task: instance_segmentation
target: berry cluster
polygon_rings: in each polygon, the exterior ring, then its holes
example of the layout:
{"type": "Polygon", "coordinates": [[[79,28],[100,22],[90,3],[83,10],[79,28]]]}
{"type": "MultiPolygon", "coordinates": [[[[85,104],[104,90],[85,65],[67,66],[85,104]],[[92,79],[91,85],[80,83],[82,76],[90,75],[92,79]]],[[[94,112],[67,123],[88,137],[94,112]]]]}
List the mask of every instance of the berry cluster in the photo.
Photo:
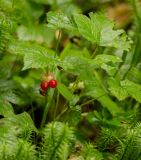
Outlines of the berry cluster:
{"type": "Polygon", "coordinates": [[[51,74],[47,74],[43,76],[43,79],[40,85],[41,89],[40,88],[40,93],[43,95],[45,95],[47,90],[50,88],[56,88],[57,86],[57,81],[55,80],[53,75],[51,74]]]}

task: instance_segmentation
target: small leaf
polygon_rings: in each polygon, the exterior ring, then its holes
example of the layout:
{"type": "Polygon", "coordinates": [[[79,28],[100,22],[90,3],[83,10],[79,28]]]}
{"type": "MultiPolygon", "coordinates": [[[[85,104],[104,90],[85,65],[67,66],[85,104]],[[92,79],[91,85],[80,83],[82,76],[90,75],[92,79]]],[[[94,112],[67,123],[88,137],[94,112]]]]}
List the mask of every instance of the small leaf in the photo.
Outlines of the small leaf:
{"type": "Polygon", "coordinates": [[[12,106],[11,105],[11,104],[4,100],[0,99],[0,115],[4,116],[5,117],[13,116],[14,115],[14,111],[12,106]]]}
{"type": "Polygon", "coordinates": [[[76,29],[70,18],[66,15],[61,12],[53,12],[51,11],[47,13],[48,28],[49,27],[53,29],[66,29],[72,31],[76,30],[76,29]]]}
{"type": "Polygon", "coordinates": [[[92,71],[87,69],[87,72],[80,76],[81,80],[83,80],[85,85],[85,89],[83,94],[90,97],[94,98],[94,100],[96,100],[100,102],[102,106],[108,109],[112,115],[116,115],[117,113],[121,112],[121,110],[118,106],[110,97],[105,89],[105,88],[102,87],[99,81],[96,77],[95,75],[95,78],[92,71]]]}
{"type": "Polygon", "coordinates": [[[74,14],[74,19],[78,27],[78,29],[80,33],[83,36],[90,41],[95,43],[98,44],[99,44],[100,38],[100,29],[97,25],[96,27],[96,24],[91,22],[91,21],[87,16],[80,14],[76,14],[75,16],[74,14]]]}
{"type": "Polygon", "coordinates": [[[107,55],[101,54],[103,55],[97,55],[96,58],[91,61],[91,66],[95,68],[98,68],[105,64],[108,64],[108,66],[111,62],[113,64],[122,62],[122,61],[119,57],[111,55],[107,55]]]}
{"type": "Polygon", "coordinates": [[[60,64],[64,70],[66,70],[68,72],[72,72],[73,74],[80,75],[81,72],[84,72],[85,68],[89,66],[89,64],[91,61],[90,56],[89,58],[89,54],[86,49],[82,50],[83,51],[76,49],[72,48],[71,45],[68,45],[63,51],[61,55],[62,63],[60,64]]]}
{"type": "Polygon", "coordinates": [[[16,93],[13,92],[15,91],[9,90],[7,92],[3,92],[1,96],[1,97],[9,102],[14,103],[12,104],[25,105],[26,104],[24,98],[23,100],[23,96],[22,98],[21,96],[16,94],[16,93]]]}
{"type": "Polygon", "coordinates": [[[34,124],[34,123],[31,118],[29,114],[25,112],[22,113],[17,115],[10,116],[6,118],[3,119],[3,122],[5,122],[5,124],[16,128],[18,129],[17,132],[18,133],[24,137],[29,138],[28,135],[29,137],[32,131],[38,132],[34,124]]]}
{"type": "Polygon", "coordinates": [[[108,81],[109,89],[112,94],[117,98],[120,100],[123,100],[129,96],[127,90],[122,87],[120,83],[120,81],[119,83],[116,79],[110,78],[108,81]]]}
{"type": "Polygon", "coordinates": [[[103,156],[101,152],[100,152],[96,149],[94,147],[91,143],[86,143],[88,144],[84,144],[86,145],[84,146],[82,154],[85,160],[103,160],[103,156]]]}
{"type": "Polygon", "coordinates": [[[65,113],[61,118],[62,121],[65,122],[66,122],[72,126],[76,126],[79,122],[81,119],[81,107],[77,105],[77,106],[70,107],[68,112],[66,113],[65,111],[65,113]]]}
{"type": "Polygon", "coordinates": [[[131,97],[135,99],[139,102],[141,103],[141,85],[133,82],[129,80],[125,79],[127,80],[121,81],[121,85],[125,90],[126,88],[126,90],[131,97]]]}
{"type": "Polygon", "coordinates": [[[69,101],[71,105],[75,105],[76,103],[79,99],[79,97],[74,95],[73,94],[64,84],[60,83],[59,83],[57,88],[58,90],[64,98],[67,98],[65,99],[69,101]]]}
{"type": "Polygon", "coordinates": [[[17,33],[19,40],[28,41],[34,41],[40,44],[41,43],[46,42],[44,43],[50,44],[54,37],[54,33],[51,29],[44,25],[36,25],[28,27],[22,25],[21,24],[19,28],[18,26],[17,33]]]}

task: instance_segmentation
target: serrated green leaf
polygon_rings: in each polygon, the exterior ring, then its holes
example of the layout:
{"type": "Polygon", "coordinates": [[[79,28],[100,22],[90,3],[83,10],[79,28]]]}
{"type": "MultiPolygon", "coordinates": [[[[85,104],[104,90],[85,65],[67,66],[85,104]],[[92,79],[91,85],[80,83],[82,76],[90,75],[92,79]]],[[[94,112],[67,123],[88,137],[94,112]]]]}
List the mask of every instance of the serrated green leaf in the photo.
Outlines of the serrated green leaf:
{"type": "Polygon", "coordinates": [[[141,103],[141,85],[133,82],[129,80],[125,79],[127,80],[121,81],[121,85],[125,90],[126,88],[126,90],[131,97],[135,99],[139,102],[141,103]]]}
{"type": "Polygon", "coordinates": [[[25,54],[24,59],[24,65],[23,70],[25,70],[31,68],[44,68],[48,66],[48,65],[52,63],[53,64],[54,64],[55,58],[51,55],[47,54],[47,52],[42,52],[42,51],[38,49],[39,50],[34,50],[34,52],[30,51],[32,52],[28,52],[28,54],[25,54]]]}
{"type": "Polygon", "coordinates": [[[94,43],[99,44],[100,38],[100,29],[97,25],[96,27],[96,24],[91,22],[91,21],[87,16],[80,14],[76,14],[75,16],[74,14],[74,19],[76,23],[80,34],[90,41],[94,43]]]}
{"type": "Polygon", "coordinates": [[[114,76],[114,75],[116,72],[117,68],[106,64],[103,64],[101,67],[102,69],[106,71],[108,75],[113,76],[114,76]]]}
{"type": "Polygon", "coordinates": [[[15,93],[13,92],[15,91],[9,90],[7,92],[3,92],[1,96],[1,97],[9,102],[14,103],[12,104],[25,105],[26,104],[24,99],[22,98],[24,97],[21,97],[15,93]]]}
{"type": "Polygon", "coordinates": [[[110,78],[108,81],[109,89],[113,96],[114,95],[117,99],[122,100],[123,100],[129,96],[127,90],[122,87],[120,83],[121,82],[119,82],[115,79],[114,78],[110,78]]]}
{"type": "Polygon", "coordinates": [[[98,68],[105,64],[113,63],[112,64],[123,62],[122,61],[119,57],[111,55],[107,55],[103,54],[101,55],[97,55],[96,58],[91,61],[91,66],[95,68],[98,68]]]}
{"type": "Polygon", "coordinates": [[[14,115],[14,111],[13,108],[10,103],[9,104],[6,100],[0,99],[0,115],[5,116],[3,117],[8,117],[14,115]]]}
{"type": "Polygon", "coordinates": [[[81,75],[79,74],[84,71],[86,67],[88,67],[91,60],[90,57],[90,55],[87,49],[85,47],[83,50],[79,50],[75,48],[69,43],[62,52],[60,58],[62,61],[60,65],[62,66],[62,68],[68,72],[70,72],[77,75],[81,75]]]}
{"type": "Polygon", "coordinates": [[[71,31],[75,31],[76,29],[70,18],[68,16],[61,12],[53,12],[51,11],[47,13],[48,28],[49,27],[53,29],[66,29],[71,31]]]}
{"type": "Polygon", "coordinates": [[[127,79],[120,82],[119,82],[116,80],[112,78],[108,80],[109,88],[109,89],[113,95],[119,99],[119,100],[123,100],[128,97],[129,97],[129,96],[133,98],[139,102],[141,103],[141,85],[133,82],[127,79]]]}
{"type": "Polygon", "coordinates": [[[21,134],[26,137],[26,134],[29,139],[28,135],[29,136],[30,135],[32,131],[38,132],[34,124],[34,123],[31,118],[29,114],[25,112],[22,113],[17,115],[12,115],[8,117],[3,119],[3,122],[7,125],[18,128],[17,133],[21,134]]]}
{"type": "Polygon", "coordinates": [[[49,44],[53,39],[54,37],[54,33],[51,29],[44,25],[36,25],[28,27],[22,25],[17,29],[17,33],[19,40],[28,41],[35,41],[40,44],[41,43],[45,42],[45,43],[49,44]]]}
{"type": "Polygon", "coordinates": [[[109,20],[106,16],[100,13],[99,14],[95,14],[91,13],[89,18],[84,15],[80,14],[74,15],[75,24],[76,23],[80,34],[85,38],[93,43],[95,43],[98,45],[102,46],[119,48],[123,50],[128,50],[130,46],[130,42],[127,39],[127,37],[124,33],[124,37],[123,39],[122,34],[125,32],[122,30],[114,30],[114,23],[109,20]]]}
{"type": "Polygon", "coordinates": [[[132,81],[136,82],[137,83],[141,83],[141,73],[140,68],[134,67],[132,67],[131,70],[130,69],[127,75],[127,78],[131,80],[132,81]]]}
{"type": "Polygon", "coordinates": [[[24,65],[23,70],[25,70],[31,68],[43,68],[48,67],[46,66],[50,64],[52,65],[57,64],[59,60],[60,59],[55,58],[54,56],[55,52],[50,49],[49,49],[37,44],[32,44],[24,42],[13,42],[9,47],[9,51],[13,53],[14,54],[18,54],[24,56],[24,65]]]}
{"type": "Polygon", "coordinates": [[[74,48],[74,46],[70,43],[68,43],[65,47],[61,53],[60,58],[60,59],[64,60],[62,59],[66,59],[64,58],[71,55],[76,56],[77,55],[81,57],[87,58],[88,59],[84,59],[88,61],[91,57],[91,56],[88,50],[86,49],[88,48],[85,48],[82,50],[74,48]]]}
{"type": "Polygon", "coordinates": [[[70,55],[66,57],[65,58],[63,62],[62,66],[64,69],[65,70],[74,74],[79,75],[80,75],[80,73],[84,71],[86,68],[87,67],[89,66],[88,60],[85,58],[81,56],[70,55]]]}
{"type": "Polygon", "coordinates": [[[52,66],[55,62],[55,59],[53,54],[51,52],[51,54],[47,51],[49,50],[45,48],[40,46],[32,45],[32,46],[28,48],[27,47],[28,51],[24,56],[24,65],[23,70],[30,68],[45,68],[47,65],[52,64],[52,66]]]}

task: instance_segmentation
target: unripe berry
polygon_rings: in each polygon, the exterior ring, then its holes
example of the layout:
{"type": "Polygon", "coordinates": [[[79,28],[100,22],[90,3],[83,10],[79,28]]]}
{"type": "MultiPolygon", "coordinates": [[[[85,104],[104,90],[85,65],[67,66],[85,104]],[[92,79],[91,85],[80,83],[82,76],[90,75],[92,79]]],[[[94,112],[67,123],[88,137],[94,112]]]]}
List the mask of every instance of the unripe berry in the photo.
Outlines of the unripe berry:
{"type": "Polygon", "coordinates": [[[52,73],[47,73],[42,76],[43,81],[48,81],[48,82],[53,79],[54,79],[54,77],[52,73]]]}

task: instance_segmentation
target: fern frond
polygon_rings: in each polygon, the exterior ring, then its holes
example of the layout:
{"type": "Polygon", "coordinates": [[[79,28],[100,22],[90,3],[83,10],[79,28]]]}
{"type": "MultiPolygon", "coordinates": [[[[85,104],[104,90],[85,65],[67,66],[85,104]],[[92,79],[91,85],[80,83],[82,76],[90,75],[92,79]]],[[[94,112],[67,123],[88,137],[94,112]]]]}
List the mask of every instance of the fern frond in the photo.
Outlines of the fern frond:
{"type": "Polygon", "coordinates": [[[102,153],[101,153],[96,149],[94,147],[91,143],[88,143],[84,145],[83,152],[82,154],[84,158],[84,160],[103,160],[103,158],[102,153]]]}
{"type": "Polygon", "coordinates": [[[25,113],[19,115],[15,115],[14,112],[11,116],[0,119],[0,160],[34,160],[32,159],[36,160],[36,155],[35,146],[30,143],[30,139],[32,131],[36,131],[36,129],[32,122],[32,121],[29,115],[25,113]]]}
{"type": "Polygon", "coordinates": [[[139,160],[137,159],[141,158],[141,123],[140,123],[133,129],[129,129],[127,133],[127,137],[128,135],[126,142],[124,143],[125,147],[124,148],[124,152],[123,152],[121,157],[120,160],[139,160]]]}
{"type": "Polygon", "coordinates": [[[5,125],[10,126],[12,126],[17,129],[17,133],[20,137],[24,139],[25,138],[26,140],[30,139],[31,133],[34,132],[38,132],[31,118],[28,113],[24,112],[22,114],[10,116],[10,117],[4,118],[3,117],[2,122],[5,123],[5,125]]]}
{"type": "Polygon", "coordinates": [[[36,160],[37,158],[36,153],[35,146],[25,140],[19,139],[18,142],[18,147],[15,157],[16,160],[36,160]]]}
{"type": "Polygon", "coordinates": [[[118,133],[118,131],[114,131],[111,129],[106,128],[102,128],[101,134],[99,140],[97,141],[97,145],[100,151],[105,151],[103,152],[107,151],[111,153],[116,154],[120,152],[123,148],[123,144],[119,137],[118,136],[119,131],[118,133]]]}
{"type": "Polygon", "coordinates": [[[15,157],[15,152],[18,145],[18,143],[16,135],[16,131],[12,129],[11,129],[7,126],[3,126],[5,125],[1,124],[0,129],[0,160],[13,160],[14,155],[15,157]]]}
{"type": "Polygon", "coordinates": [[[42,160],[66,160],[69,154],[70,148],[72,145],[74,138],[74,133],[72,128],[71,128],[66,124],[59,122],[51,122],[53,123],[49,123],[45,128],[43,132],[44,137],[43,140],[41,151],[41,155],[40,156],[42,160]]]}
{"type": "MultiPolygon", "coordinates": [[[[14,27],[13,14],[9,14],[7,10],[7,13],[6,11],[2,11],[4,10],[0,7],[0,53],[1,53],[7,48],[9,43],[12,38],[11,34],[14,27]]],[[[2,5],[0,1],[0,6],[2,6],[3,2],[2,5]]]]}
{"type": "Polygon", "coordinates": [[[3,24],[5,22],[1,21],[1,18],[0,20],[0,53],[2,53],[2,50],[3,52],[6,47],[8,43],[10,38],[8,26],[7,26],[3,24]]]}

